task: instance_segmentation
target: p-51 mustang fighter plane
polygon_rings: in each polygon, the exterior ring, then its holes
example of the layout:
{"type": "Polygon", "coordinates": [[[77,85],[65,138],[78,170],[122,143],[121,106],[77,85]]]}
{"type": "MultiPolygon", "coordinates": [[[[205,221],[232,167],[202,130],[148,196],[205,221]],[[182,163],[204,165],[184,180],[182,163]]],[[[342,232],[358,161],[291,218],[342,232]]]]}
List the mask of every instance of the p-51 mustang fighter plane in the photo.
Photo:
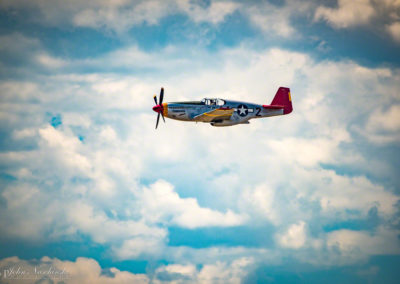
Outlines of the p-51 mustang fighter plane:
{"type": "Polygon", "coordinates": [[[270,105],[262,105],[238,101],[227,100],[216,98],[205,98],[200,101],[177,102],[163,103],[164,89],[161,88],[158,104],[156,95],[154,97],[155,105],[153,109],[157,114],[156,129],[158,126],[160,115],[165,123],[164,116],[175,120],[201,122],[209,123],[213,126],[230,126],[240,124],[249,124],[249,119],[289,114],[293,110],[292,106],[290,88],[280,87],[277,92],[270,105]]]}

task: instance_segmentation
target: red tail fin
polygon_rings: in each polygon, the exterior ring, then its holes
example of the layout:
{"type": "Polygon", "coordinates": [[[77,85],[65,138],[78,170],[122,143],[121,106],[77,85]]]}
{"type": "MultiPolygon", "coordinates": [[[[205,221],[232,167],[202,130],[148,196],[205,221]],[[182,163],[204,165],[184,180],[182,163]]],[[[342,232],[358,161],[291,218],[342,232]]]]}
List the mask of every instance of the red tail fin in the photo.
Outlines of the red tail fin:
{"type": "Polygon", "coordinates": [[[290,89],[285,87],[280,87],[277,92],[274,98],[271,103],[271,106],[282,106],[284,109],[284,114],[288,114],[291,113],[293,109],[292,106],[291,98],[290,89]]]}

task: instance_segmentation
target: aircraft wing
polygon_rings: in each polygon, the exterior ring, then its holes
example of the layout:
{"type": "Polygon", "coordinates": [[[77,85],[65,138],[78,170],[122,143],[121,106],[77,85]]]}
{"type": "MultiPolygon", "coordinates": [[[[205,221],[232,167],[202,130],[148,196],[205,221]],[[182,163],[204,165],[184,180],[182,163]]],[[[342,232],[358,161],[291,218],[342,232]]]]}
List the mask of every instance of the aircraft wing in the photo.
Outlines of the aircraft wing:
{"type": "Polygon", "coordinates": [[[234,111],[234,109],[228,108],[222,108],[223,107],[207,112],[203,113],[194,117],[193,119],[194,121],[205,122],[212,122],[216,120],[229,120],[232,115],[234,111]]]}

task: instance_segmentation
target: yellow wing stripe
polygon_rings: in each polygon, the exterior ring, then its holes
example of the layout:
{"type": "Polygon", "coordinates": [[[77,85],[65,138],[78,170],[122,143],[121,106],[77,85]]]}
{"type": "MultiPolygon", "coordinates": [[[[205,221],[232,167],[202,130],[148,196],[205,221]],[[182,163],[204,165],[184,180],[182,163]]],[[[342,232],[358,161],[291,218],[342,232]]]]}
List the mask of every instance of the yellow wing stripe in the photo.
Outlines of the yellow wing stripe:
{"type": "Polygon", "coordinates": [[[234,112],[226,112],[228,113],[218,114],[204,113],[204,115],[209,116],[216,117],[221,116],[225,116],[230,114],[234,112]]]}
{"type": "Polygon", "coordinates": [[[218,118],[225,119],[229,119],[232,114],[233,114],[234,110],[232,109],[216,109],[202,114],[201,114],[195,117],[194,120],[197,121],[210,122],[214,120],[212,119],[218,118]]]}
{"type": "Polygon", "coordinates": [[[289,92],[288,91],[289,101],[291,101],[291,93],[289,92]]]}

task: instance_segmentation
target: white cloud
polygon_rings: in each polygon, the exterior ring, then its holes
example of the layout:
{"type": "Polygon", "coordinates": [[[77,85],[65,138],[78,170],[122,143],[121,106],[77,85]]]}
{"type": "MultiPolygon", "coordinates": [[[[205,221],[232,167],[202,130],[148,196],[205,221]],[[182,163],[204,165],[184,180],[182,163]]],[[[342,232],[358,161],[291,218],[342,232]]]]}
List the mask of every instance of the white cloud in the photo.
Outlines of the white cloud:
{"type": "Polygon", "coordinates": [[[171,264],[166,266],[157,268],[156,272],[167,271],[165,272],[172,273],[176,273],[184,275],[190,275],[188,276],[194,275],[196,271],[196,267],[194,265],[188,264],[190,265],[171,264]]]}
{"type": "MultiPolygon", "coordinates": [[[[314,192],[313,197],[318,199],[323,210],[328,212],[332,210],[342,212],[339,214],[343,214],[348,218],[345,213],[345,209],[349,209],[358,210],[362,212],[366,215],[369,209],[376,206],[381,214],[384,216],[390,216],[396,212],[395,204],[399,199],[397,196],[387,191],[381,186],[372,184],[369,180],[364,177],[359,177],[349,178],[337,175],[332,172],[327,172],[324,176],[324,180],[321,184],[320,190],[314,192]]],[[[337,218],[340,216],[337,213],[337,218]]]]}
{"type": "Polygon", "coordinates": [[[52,68],[53,70],[57,68],[64,67],[67,65],[67,61],[57,58],[50,56],[47,54],[38,54],[36,58],[37,62],[42,65],[48,68],[52,68]]]}
{"type": "Polygon", "coordinates": [[[291,20],[294,15],[304,15],[308,13],[312,7],[312,2],[300,1],[287,1],[286,5],[279,6],[271,4],[268,1],[262,4],[252,5],[243,5],[242,9],[249,19],[252,24],[261,29],[264,33],[276,35],[282,37],[286,37],[293,36],[296,28],[291,25],[291,20]]]}
{"type": "Polygon", "coordinates": [[[229,264],[219,262],[213,265],[205,265],[201,270],[198,275],[198,279],[200,283],[220,283],[224,282],[233,283],[241,283],[243,278],[247,273],[247,267],[254,261],[250,258],[243,258],[235,261],[229,264]]]}
{"type": "Polygon", "coordinates": [[[400,17],[398,10],[400,6],[400,2],[396,0],[355,0],[357,1],[338,0],[338,6],[333,8],[321,5],[315,9],[314,21],[318,21],[325,20],[329,24],[335,28],[342,29],[369,25],[369,29],[374,29],[381,33],[386,33],[392,37],[396,42],[400,42],[400,26],[399,21],[400,17]]]}
{"type": "Polygon", "coordinates": [[[5,236],[14,237],[28,241],[41,241],[69,239],[74,239],[78,232],[90,237],[93,242],[111,246],[117,258],[126,259],[127,255],[131,258],[136,258],[143,255],[147,256],[160,254],[165,242],[167,232],[162,228],[148,225],[143,222],[130,219],[125,220],[109,217],[101,210],[81,201],[59,200],[59,196],[47,193],[35,187],[27,185],[23,186],[6,188],[2,195],[8,206],[2,210],[3,214],[7,214],[7,218],[2,221],[1,226],[5,236]]]}
{"type": "MultiPolygon", "coordinates": [[[[248,226],[271,223],[277,231],[282,247],[295,248],[294,252],[324,248],[324,236],[315,237],[301,224],[318,224],[322,226],[344,220],[365,219],[370,209],[376,207],[380,218],[385,221],[393,218],[398,197],[382,186],[362,176],[370,173],[381,178],[385,167],[392,167],[388,161],[372,161],[352,143],[367,143],[354,134],[351,125],[369,125],[369,115],[378,109],[382,109],[382,118],[375,121],[382,124],[397,99],[400,77],[397,69],[364,67],[352,62],[316,62],[305,54],[277,49],[255,51],[244,46],[218,52],[217,60],[205,52],[200,52],[199,57],[185,54],[180,47],[169,47],[157,53],[143,52],[134,46],[96,59],[71,62],[70,68],[111,65],[115,67],[128,65],[119,59],[123,53],[134,67],[149,67],[151,61],[160,61],[149,74],[136,73],[129,75],[107,73],[91,74],[62,74],[46,76],[46,85],[32,81],[10,81],[1,84],[3,120],[10,126],[10,138],[18,148],[0,154],[10,176],[24,178],[1,192],[7,205],[1,209],[3,234],[20,239],[59,240],[76,237],[79,232],[110,249],[111,255],[118,259],[164,258],[185,266],[189,257],[195,264],[226,263],[209,269],[209,274],[229,266],[233,258],[255,256],[276,263],[282,256],[282,249],[231,247],[215,247],[204,249],[168,246],[167,227],[173,225],[190,229],[204,227],[248,226]],[[279,85],[291,87],[295,111],[288,116],[252,121],[250,125],[219,129],[204,124],[182,123],[170,120],[155,132],[155,115],[151,110],[153,93],[159,91],[160,81],[166,88],[165,101],[197,99],[208,95],[264,103],[269,103],[279,85]],[[360,171],[359,177],[352,177],[322,168],[323,162],[360,171]],[[56,128],[49,127],[45,113],[49,110],[60,114],[63,124],[56,128]],[[300,238],[295,240],[289,236],[297,234],[300,238]],[[26,199],[16,198],[23,193],[26,199]]],[[[387,129],[397,129],[395,124],[384,122],[387,129]]]]}
{"type": "Polygon", "coordinates": [[[287,231],[282,234],[277,235],[276,238],[279,245],[283,247],[295,249],[299,249],[299,248],[303,247],[306,242],[306,235],[305,222],[301,221],[297,224],[292,224],[287,230],[287,231]]]}
{"type": "Polygon", "coordinates": [[[249,258],[240,258],[230,262],[219,262],[204,265],[200,270],[197,270],[195,266],[190,264],[182,265],[173,264],[159,267],[156,271],[156,279],[154,279],[154,283],[241,283],[243,278],[247,275],[249,267],[253,265],[255,259],[249,258]]]}
{"type": "MultiPolygon", "coordinates": [[[[400,254],[400,247],[398,241],[398,230],[380,226],[373,231],[341,229],[325,233],[320,233],[316,239],[307,235],[307,240],[301,248],[294,250],[285,251],[292,257],[303,263],[308,263],[318,267],[325,267],[354,265],[367,262],[371,256],[380,255],[396,255],[400,254]]],[[[364,276],[374,271],[360,271],[364,276]]]]}
{"type": "Polygon", "coordinates": [[[385,111],[381,108],[378,109],[373,112],[366,123],[365,129],[359,129],[360,133],[364,134],[371,142],[384,145],[388,143],[399,142],[400,140],[399,129],[400,131],[400,105],[393,105],[385,111]]]}
{"type": "Polygon", "coordinates": [[[2,55],[2,61],[10,61],[14,63],[10,64],[7,64],[7,72],[11,67],[14,72],[17,70],[21,71],[28,66],[32,65],[41,68],[48,68],[54,70],[68,65],[68,61],[52,56],[45,50],[42,44],[38,39],[16,32],[12,33],[0,36],[0,40],[3,44],[0,48],[2,55]]]}
{"type": "Polygon", "coordinates": [[[246,218],[235,213],[228,209],[226,213],[223,213],[207,208],[200,207],[196,199],[192,198],[180,198],[178,194],[173,191],[173,185],[163,181],[158,181],[150,186],[149,188],[144,188],[143,192],[139,193],[137,206],[141,208],[141,214],[149,223],[165,223],[188,228],[193,228],[213,226],[236,226],[245,223],[246,218]]]}
{"type": "Polygon", "coordinates": [[[40,137],[42,138],[41,143],[46,144],[41,147],[46,148],[47,151],[51,151],[52,153],[51,157],[54,158],[54,166],[64,165],[69,169],[73,169],[81,172],[86,175],[90,175],[91,166],[89,160],[85,156],[80,153],[81,149],[81,143],[77,137],[73,137],[65,135],[61,132],[50,126],[39,130],[40,137]]]}
{"type": "Polygon", "coordinates": [[[374,14],[374,8],[369,0],[356,0],[352,1],[344,0],[338,0],[338,8],[329,8],[325,6],[321,6],[316,9],[315,14],[315,19],[318,20],[324,19],[333,26],[337,28],[345,28],[364,24],[370,21],[371,18],[374,14]]]}
{"type": "Polygon", "coordinates": [[[312,167],[317,165],[322,162],[330,162],[337,152],[337,148],[340,142],[344,142],[349,140],[349,135],[346,131],[342,131],[342,133],[338,132],[330,138],[305,139],[287,138],[280,141],[272,140],[268,142],[272,150],[280,153],[280,157],[285,160],[293,159],[292,161],[300,164],[305,167],[312,167]]]}
{"type": "Polygon", "coordinates": [[[126,260],[151,257],[149,258],[159,257],[162,253],[165,248],[165,239],[157,236],[155,237],[147,235],[142,235],[137,237],[126,239],[120,244],[112,246],[112,250],[113,254],[120,260],[126,260]]]}
{"type": "Polygon", "coordinates": [[[400,246],[398,242],[398,231],[389,230],[381,226],[375,233],[364,231],[356,231],[344,229],[331,232],[327,236],[327,245],[329,249],[333,249],[337,248],[344,254],[348,256],[356,256],[365,257],[365,255],[380,255],[387,254],[385,255],[400,254],[400,246]]]}
{"type": "Polygon", "coordinates": [[[381,128],[385,130],[394,132],[400,130],[400,105],[393,105],[386,111],[388,112],[383,113],[381,109],[378,110],[372,114],[371,114],[367,127],[376,130],[377,128],[381,128]]]}
{"type": "Polygon", "coordinates": [[[244,210],[254,210],[258,213],[262,213],[260,214],[267,219],[272,223],[276,225],[281,222],[281,217],[279,213],[279,209],[276,207],[277,201],[275,198],[275,191],[273,187],[269,187],[265,184],[261,184],[252,189],[248,188],[244,190],[241,196],[241,200],[242,206],[249,206],[244,210]]]}
{"type": "Polygon", "coordinates": [[[103,28],[115,31],[119,33],[129,30],[131,27],[145,23],[149,25],[154,25],[158,24],[159,20],[169,14],[173,13],[173,1],[132,1],[123,4],[125,5],[109,5],[106,3],[102,3],[96,7],[89,7],[78,12],[73,17],[73,24],[77,26],[99,29],[103,28]]]}
{"type": "MultiPolygon", "coordinates": [[[[184,14],[196,23],[205,22],[216,25],[223,21],[227,15],[231,14],[238,9],[239,4],[228,1],[212,1],[208,7],[204,7],[198,3],[187,0],[170,0],[164,1],[154,0],[148,1],[138,0],[131,0],[107,1],[99,0],[88,2],[74,1],[62,1],[58,2],[37,0],[28,3],[23,1],[1,1],[0,8],[7,9],[11,8],[25,10],[30,10],[30,14],[36,16],[28,20],[44,23],[48,25],[57,26],[69,24],[79,27],[87,27],[97,29],[104,29],[120,33],[124,33],[134,26],[145,24],[148,25],[155,25],[159,24],[160,20],[170,15],[184,14]]],[[[47,64],[49,61],[42,58],[47,64]]]]}
{"type": "Polygon", "coordinates": [[[144,274],[136,274],[125,271],[121,271],[113,267],[108,269],[108,273],[104,273],[103,269],[95,259],[80,257],[73,261],[65,261],[55,258],[43,257],[39,260],[24,260],[17,257],[8,257],[0,260],[0,264],[1,272],[0,279],[7,280],[7,277],[15,277],[14,279],[8,278],[13,283],[25,283],[32,281],[43,283],[48,281],[52,283],[52,281],[66,283],[80,283],[84,284],[95,283],[103,284],[124,283],[128,284],[135,283],[149,283],[149,278],[144,274]],[[25,272],[24,276],[27,279],[21,279],[16,275],[11,272],[19,269],[25,272]]]}
{"type": "MultiPolygon", "coordinates": [[[[283,5],[276,5],[268,2],[260,3],[242,3],[235,1],[214,0],[207,3],[201,1],[179,0],[167,0],[163,1],[157,0],[146,1],[140,0],[125,0],[111,1],[97,0],[88,2],[76,1],[63,1],[33,0],[28,2],[19,0],[15,1],[6,0],[0,2],[0,9],[11,9],[29,11],[27,20],[53,26],[62,26],[69,25],[97,29],[124,35],[134,26],[143,25],[159,25],[162,19],[172,15],[185,15],[195,23],[206,23],[217,25],[225,21],[228,16],[236,12],[247,17],[251,24],[259,29],[268,36],[276,36],[286,38],[303,35],[292,23],[294,19],[302,17],[308,20],[314,15],[314,21],[326,21],[335,28],[348,28],[374,23],[373,28],[390,35],[398,43],[400,34],[398,27],[399,15],[397,11],[400,4],[397,0],[357,0],[353,1],[339,0],[337,7],[329,7],[312,0],[306,1],[291,0],[285,1],[283,5]]],[[[37,61],[47,68],[62,67],[68,65],[67,61],[46,54],[37,56],[37,61]]]]}
{"type": "Polygon", "coordinates": [[[389,25],[387,25],[387,30],[393,38],[395,41],[400,42],[400,22],[398,21],[396,22],[394,22],[389,25]]]}
{"type": "MultiPolygon", "coordinates": [[[[130,182],[126,197],[128,204],[134,208],[121,208],[128,211],[115,213],[115,218],[109,217],[98,206],[98,202],[114,204],[112,200],[120,202],[121,194],[116,191],[117,186],[121,182],[111,177],[117,173],[121,179],[133,177],[125,162],[118,158],[118,152],[114,150],[114,145],[121,143],[117,133],[110,126],[97,128],[97,137],[101,140],[100,147],[112,145],[110,154],[93,146],[90,154],[86,145],[73,135],[68,127],[63,124],[59,130],[49,126],[37,130],[40,149],[28,153],[10,153],[2,157],[14,163],[21,163],[25,168],[17,167],[12,174],[22,177],[28,182],[35,183],[37,179],[30,173],[45,169],[50,188],[56,186],[51,182],[56,178],[64,178],[67,185],[48,194],[43,186],[31,188],[27,185],[20,187],[10,187],[2,193],[7,203],[6,211],[14,216],[3,226],[8,226],[7,234],[24,238],[44,238],[43,232],[51,232],[54,238],[67,237],[79,232],[89,236],[94,242],[112,246],[112,250],[119,259],[137,258],[142,255],[160,254],[165,243],[166,233],[163,226],[172,224],[189,228],[209,226],[236,226],[244,223],[246,218],[229,210],[223,213],[199,206],[195,198],[180,198],[169,183],[161,182],[155,183],[148,188],[138,189],[135,183],[130,182]],[[75,184],[69,180],[78,177],[91,181],[81,184],[75,184]],[[121,214],[125,215],[130,219],[122,221],[117,217],[121,214]],[[45,219],[40,217],[44,211],[48,212],[45,219]],[[17,197],[24,191],[24,200],[17,197]],[[129,218],[132,216],[143,221],[136,221],[129,218]],[[28,218],[24,215],[29,212],[28,218]],[[62,198],[66,195],[67,199],[62,198]]],[[[17,139],[32,139],[31,135],[26,136],[24,129],[13,136],[17,139]]]]}
{"type": "Polygon", "coordinates": [[[92,122],[90,118],[87,114],[85,114],[74,112],[64,112],[62,118],[62,122],[64,125],[71,126],[75,126],[79,127],[88,128],[92,125],[92,122]]]}
{"type": "MultiPolygon", "coordinates": [[[[374,207],[381,223],[396,220],[398,195],[389,190],[394,177],[385,175],[388,170],[398,173],[391,162],[380,157],[372,159],[361,147],[383,145],[398,141],[400,74],[398,69],[386,67],[365,67],[350,61],[316,61],[306,54],[279,49],[255,50],[245,46],[210,52],[170,45],[156,52],[144,51],[134,45],[91,59],[64,61],[42,52],[40,41],[17,34],[1,37],[1,51],[26,56],[22,69],[29,75],[32,71],[26,62],[41,68],[57,68],[57,74],[32,75],[0,82],[0,117],[6,137],[0,157],[6,178],[14,179],[1,190],[0,229],[4,237],[26,242],[76,241],[82,235],[105,248],[107,256],[117,260],[147,259],[167,261],[172,264],[155,268],[155,282],[167,279],[208,283],[240,282],[255,264],[262,262],[279,264],[287,255],[317,266],[358,263],[372,255],[399,253],[397,232],[378,227],[377,232],[344,230],[323,233],[327,225],[366,219],[374,207]],[[291,87],[295,111],[289,116],[252,121],[250,125],[216,129],[204,124],[184,123],[169,120],[155,132],[155,115],[151,110],[153,94],[162,86],[166,87],[166,101],[198,99],[208,95],[269,104],[279,85],[291,87]],[[268,224],[277,243],[266,249],[261,242],[257,248],[211,244],[207,249],[168,245],[168,226],[178,226],[187,230],[209,227],[230,227],[239,225],[252,228],[268,224]],[[48,126],[49,112],[60,114],[63,123],[56,128],[48,126]],[[83,74],[78,70],[100,70],[95,74],[83,74]],[[325,163],[339,171],[326,170],[325,163]],[[366,131],[355,133],[357,127],[366,131]]],[[[168,13],[183,13],[197,23],[220,24],[233,13],[244,13],[268,35],[295,36],[295,30],[290,21],[297,13],[304,17],[313,6],[299,3],[280,7],[266,3],[260,9],[229,2],[212,2],[208,7],[186,2],[144,2],[72,2],[52,3],[41,0],[40,9],[45,15],[41,20],[55,23],[73,20],[75,25],[122,32],[138,24],[155,25],[168,13]]],[[[110,269],[115,278],[106,277],[95,260],[79,259],[67,264],[78,283],[129,283],[150,281],[146,276],[110,269]]],[[[353,26],[356,13],[345,13],[339,9],[320,14],[320,19],[334,19],[337,25],[353,26]]],[[[359,19],[364,25],[375,16],[359,19]]],[[[238,233],[236,241],[246,243],[238,233]]],[[[15,5],[29,5],[15,0],[15,5]]]]}
{"type": "Polygon", "coordinates": [[[97,0],[89,2],[85,2],[73,0],[69,1],[57,1],[57,2],[45,0],[28,1],[30,2],[16,0],[18,1],[10,1],[6,0],[1,2],[0,7],[4,9],[8,9],[13,8],[13,9],[30,10],[32,17],[31,21],[44,23],[50,25],[58,25],[68,23],[72,17],[71,16],[83,10],[91,8],[95,9],[102,7],[116,8],[125,6],[129,1],[122,0],[112,1],[97,0]]]}
{"type": "Polygon", "coordinates": [[[44,227],[49,226],[49,218],[46,215],[48,214],[52,214],[54,209],[49,206],[42,211],[43,212],[47,213],[44,217],[40,219],[31,218],[31,214],[24,218],[21,216],[16,214],[19,210],[24,209],[25,213],[34,213],[36,209],[41,207],[37,205],[31,206],[28,209],[26,206],[33,203],[36,196],[40,195],[40,190],[34,186],[24,185],[16,187],[6,187],[1,194],[2,198],[7,201],[7,211],[6,211],[8,218],[2,221],[0,225],[5,235],[12,236],[16,236],[24,238],[30,238],[34,240],[38,239],[40,235],[40,232],[44,227]]]}
{"type": "Polygon", "coordinates": [[[2,43],[0,50],[3,53],[8,53],[8,55],[12,53],[15,56],[24,58],[23,54],[31,50],[36,50],[41,47],[41,45],[38,39],[29,37],[17,32],[0,36],[0,39],[2,43]]]}
{"type": "MultiPolygon", "coordinates": [[[[8,216],[1,224],[5,235],[29,240],[60,239],[73,237],[77,232],[90,236],[94,242],[113,246],[117,250],[127,242],[131,244],[139,238],[154,239],[157,244],[152,251],[143,249],[140,243],[136,249],[135,256],[144,253],[148,254],[157,253],[162,245],[167,234],[163,228],[149,226],[142,222],[129,218],[125,220],[109,217],[104,212],[104,208],[99,209],[99,200],[109,200],[112,204],[116,197],[115,186],[119,184],[108,176],[114,172],[122,176],[132,176],[128,168],[122,165],[119,159],[100,152],[88,154],[86,146],[77,138],[71,135],[70,129],[64,126],[60,130],[49,126],[38,130],[39,148],[28,153],[15,152],[2,156],[16,169],[10,168],[10,173],[21,178],[24,184],[6,188],[1,194],[7,204],[3,211],[8,216]],[[83,183],[75,182],[74,179],[84,179],[83,183]],[[63,180],[63,186],[57,186],[61,179],[63,180]],[[43,171],[42,176],[32,174],[43,171]],[[100,169],[97,164],[105,164],[100,169]]],[[[33,138],[26,136],[24,131],[16,134],[17,140],[33,138]]],[[[107,133],[107,128],[101,128],[97,131],[104,141],[103,133],[107,133]]],[[[125,194],[130,194],[131,203],[134,197],[131,192],[124,190],[125,194]]],[[[111,144],[119,141],[114,138],[111,144]]],[[[112,129],[108,128],[108,132],[113,133],[112,129]]],[[[112,149],[112,154],[117,154],[112,149]]],[[[134,183],[129,186],[135,187],[134,183]]]]}
{"type": "Polygon", "coordinates": [[[32,129],[26,128],[27,129],[17,130],[13,131],[13,138],[18,140],[19,139],[28,139],[37,135],[37,133],[36,129],[32,129]]]}
{"type": "Polygon", "coordinates": [[[183,11],[191,18],[196,22],[209,22],[213,24],[217,24],[223,21],[226,16],[232,13],[239,8],[239,4],[234,2],[226,1],[211,1],[209,7],[204,8],[192,1],[186,0],[177,0],[176,2],[179,9],[183,11]]]}
{"type": "Polygon", "coordinates": [[[128,220],[124,221],[120,220],[116,220],[106,216],[103,212],[94,210],[92,206],[77,201],[76,204],[70,205],[67,213],[67,217],[71,222],[71,224],[83,233],[87,233],[92,237],[95,242],[100,243],[119,241],[123,241],[136,236],[145,236],[157,238],[162,241],[166,235],[165,230],[157,227],[150,227],[142,222],[136,222],[132,220],[128,220]]]}

